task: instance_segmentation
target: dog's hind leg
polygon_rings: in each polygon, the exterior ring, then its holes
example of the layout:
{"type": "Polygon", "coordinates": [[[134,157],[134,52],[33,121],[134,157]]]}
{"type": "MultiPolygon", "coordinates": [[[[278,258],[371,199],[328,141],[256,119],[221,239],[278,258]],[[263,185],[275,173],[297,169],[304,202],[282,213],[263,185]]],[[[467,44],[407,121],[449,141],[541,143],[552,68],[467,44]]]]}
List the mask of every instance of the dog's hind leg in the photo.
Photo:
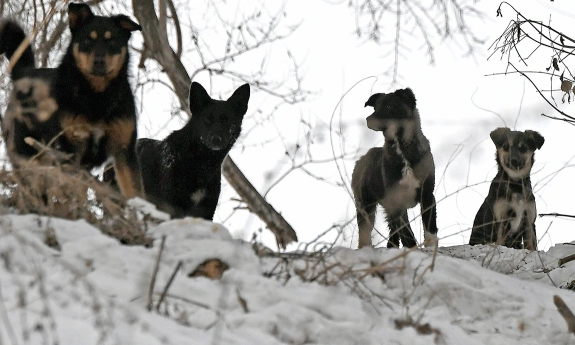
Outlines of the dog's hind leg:
{"type": "Polygon", "coordinates": [[[417,242],[416,241],[412,230],[408,220],[407,209],[393,215],[389,215],[387,218],[388,224],[390,231],[390,235],[387,246],[388,248],[395,247],[399,247],[399,239],[404,247],[409,247],[409,248],[417,246],[417,242]]]}
{"type": "Polygon", "coordinates": [[[365,205],[358,202],[356,206],[357,210],[357,222],[359,230],[359,240],[358,247],[361,248],[365,246],[372,246],[371,235],[371,231],[373,230],[375,219],[375,215],[377,203],[375,201],[365,205]]]}

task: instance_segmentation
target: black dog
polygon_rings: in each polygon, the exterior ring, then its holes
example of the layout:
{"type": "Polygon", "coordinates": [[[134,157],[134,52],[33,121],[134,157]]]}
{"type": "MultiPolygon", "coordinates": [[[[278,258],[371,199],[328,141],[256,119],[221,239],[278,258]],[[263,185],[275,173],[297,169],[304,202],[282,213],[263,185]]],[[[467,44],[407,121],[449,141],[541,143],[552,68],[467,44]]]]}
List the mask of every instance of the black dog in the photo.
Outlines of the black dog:
{"type": "MultiPolygon", "coordinates": [[[[28,47],[12,71],[14,86],[3,122],[3,133],[12,163],[17,165],[19,159],[28,159],[38,154],[38,149],[28,144],[30,137],[45,145],[50,145],[62,152],[73,154],[73,162],[87,169],[102,165],[108,158],[113,158],[118,184],[123,195],[130,198],[143,192],[135,148],[136,138],[136,113],[134,99],[128,79],[128,42],[132,31],[141,30],[140,26],[124,15],[108,16],[95,16],[87,5],[70,3],[68,9],[71,42],[59,66],[52,70],[34,69],[33,51],[28,47]]],[[[12,21],[3,25],[0,35],[0,46],[8,58],[12,58],[24,35],[22,29],[12,21]]]]}
{"type": "Polygon", "coordinates": [[[534,162],[534,151],[541,148],[544,143],[544,138],[536,131],[528,130],[524,132],[518,131],[512,131],[508,128],[498,128],[491,132],[490,136],[496,147],[496,160],[498,167],[498,173],[492,181],[487,197],[481,206],[475,218],[469,244],[472,245],[494,243],[512,248],[533,250],[537,250],[537,241],[534,221],[537,215],[535,200],[530,179],[530,172],[534,162]]]}
{"type": "MultiPolygon", "coordinates": [[[[241,85],[227,101],[213,100],[199,83],[193,82],[190,89],[189,100],[192,116],[190,120],[182,129],[172,132],[168,137],[161,141],[146,138],[138,140],[137,146],[146,197],[160,209],[177,218],[189,216],[213,220],[214,215],[221,189],[221,167],[224,159],[241,133],[241,125],[248,108],[250,89],[248,84],[241,85]]],[[[104,181],[112,181],[111,174],[104,174],[104,181]]]]}
{"type": "Polygon", "coordinates": [[[382,148],[372,148],[357,161],[353,172],[351,184],[355,199],[359,232],[359,247],[371,246],[371,231],[374,226],[376,207],[378,203],[384,208],[390,231],[387,247],[398,247],[400,238],[404,247],[412,247],[417,245],[407,217],[407,210],[420,203],[426,243],[437,239],[436,210],[435,199],[433,194],[435,179],[435,167],[429,144],[421,129],[419,113],[416,107],[416,99],[411,89],[407,88],[386,94],[379,93],[371,96],[364,105],[374,107],[374,113],[367,118],[367,125],[371,130],[383,132],[385,142],[382,148]]]}

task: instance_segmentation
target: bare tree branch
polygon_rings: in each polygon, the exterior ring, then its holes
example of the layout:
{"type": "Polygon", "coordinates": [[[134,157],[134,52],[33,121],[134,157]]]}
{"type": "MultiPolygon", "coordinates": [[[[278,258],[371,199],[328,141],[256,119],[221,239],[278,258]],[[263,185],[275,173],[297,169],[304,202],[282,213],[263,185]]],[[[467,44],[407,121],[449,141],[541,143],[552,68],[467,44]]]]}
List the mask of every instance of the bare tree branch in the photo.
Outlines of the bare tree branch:
{"type": "Polygon", "coordinates": [[[152,58],[159,63],[174,86],[174,91],[181,105],[181,109],[191,116],[188,103],[188,95],[190,79],[181,61],[174,52],[170,46],[166,31],[161,29],[159,20],[155,10],[155,5],[153,0],[132,0],[134,14],[142,27],[142,32],[145,42],[143,56],[152,58]]]}
{"type": "Polygon", "coordinates": [[[472,29],[469,21],[483,18],[483,14],[465,0],[350,0],[347,4],[355,10],[356,33],[358,37],[382,46],[388,45],[392,47],[383,55],[394,55],[394,63],[385,73],[390,75],[393,84],[397,82],[400,77],[399,63],[407,54],[420,47],[421,43],[418,36],[420,34],[429,63],[434,64],[435,60],[435,47],[439,42],[443,42],[447,39],[462,40],[466,55],[473,55],[476,46],[485,42],[472,29]]]}
{"type": "Polygon", "coordinates": [[[515,18],[511,20],[503,32],[492,44],[489,48],[492,52],[489,58],[493,57],[496,53],[500,53],[501,58],[507,60],[504,72],[488,74],[488,76],[517,73],[530,82],[540,96],[555,110],[562,116],[558,118],[542,114],[542,116],[575,124],[575,115],[571,115],[561,110],[554,97],[556,91],[562,92],[562,103],[565,103],[565,98],[570,104],[572,95],[575,91],[573,85],[575,78],[568,65],[575,60],[575,40],[551,25],[551,18],[547,24],[541,21],[527,18],[509,3],[504,1],[500,3],[496,13],[498,17],[503,17],[503,7],[508,7],[513,11],[515,18]],[[541,86],[545,81],[544,76],[548,76],[550,85],[549,90],[543,90],[541,86]],[[548,60],[550,65],[539,70],[541,58],[548,60]],[[537,68],[528,68],[530,61],[535,59],[533,64],[537,68]],[[515,66],[514,61],[521,63],[519,67],[515,66]]]}
{"type": "Polygon", "coordinates": [[[222,173],[230,183],[236,190],[240,196],[247,204],[250,211],[258,215],[266,224],[270,230],[274,233],[278,247],[285,249],[287,244],[297,240],[297,236],[290,224],[286,222],[284,218],[266,201],[241,172],[228,155],[222,165],[222,173]]]}

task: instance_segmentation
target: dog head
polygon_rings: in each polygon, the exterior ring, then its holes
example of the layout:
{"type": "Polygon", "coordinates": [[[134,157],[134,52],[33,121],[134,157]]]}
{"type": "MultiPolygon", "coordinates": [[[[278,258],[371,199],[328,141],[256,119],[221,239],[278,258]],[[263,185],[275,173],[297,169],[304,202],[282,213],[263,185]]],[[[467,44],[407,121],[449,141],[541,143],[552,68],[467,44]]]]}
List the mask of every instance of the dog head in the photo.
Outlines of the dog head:
{"type": "Polygon", "coordinates": [[[214,151],[225,150],[229,150],[241,133],[241,126],[244,115],[247,111],[250,94],[249,84],[244,84],[237,89],[227,101],[215,100],[211,98],[203,87],[198,82],[193,82],[190,88],[189,101],[192,117],[186,126],[189,128],[189,132],[195,139],[199,139],[203,145],[214,151]]]}
{"type": "Polygon", "coordinates": [[[491,133],[490,136],[497,149],[496,159],[499,166],[514,180],[521,179],[528,177],[534,162],[534,151],[541,148],[544,143],[544,138],[537,131],[527,130],[523,132],[519,131],[513,131],[506,127],[494,129],[491,133]]]}
{"type": "Polygon", "coordinates": [[[367,127],[375,131],[382,131],[386,141],[391,141],[402,140],[407,141],[413,137],[416,129],[419,125],[419,116],[416,107],[416,100],[413,91],[409,88],[396,90],[394,93],[378,93],[371,96],[364,105],[374,107],[374,113],[367,117],[367,127]]]}
{"type": "Polygon", "coordinates": [[[68,9],[70,31],[72,36],[70,46],[77,67],[96,92],[103,92],[112,80],[116,78],[127,63],[128,49],[128,42],[132,31],[141,30],[140,26],[125,15],[117,15],[109,17],[98,16],[94,15],[88,6],[84,4],[70,3],[68,9]]]}

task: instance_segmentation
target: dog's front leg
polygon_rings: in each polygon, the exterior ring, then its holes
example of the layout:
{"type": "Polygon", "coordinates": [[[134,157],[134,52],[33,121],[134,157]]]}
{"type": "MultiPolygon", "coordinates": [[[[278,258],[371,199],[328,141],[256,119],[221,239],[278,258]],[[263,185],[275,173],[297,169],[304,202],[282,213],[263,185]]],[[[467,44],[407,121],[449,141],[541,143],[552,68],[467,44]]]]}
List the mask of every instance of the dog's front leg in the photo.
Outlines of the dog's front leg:
{"type": "Polygon", "coordinates": [[[142,197],[144,196],[141,179],[137,158],[133,157],[128,157],[124,154],[121,154],[114,157],[114,169],[118,185],[123,196],[129,199],[138,196],[142,197]]]}
{"type": "Polygon", "coordinates": [[[537,240],[535,224],[536,215],[537,215],[536,205],[534,201],[530,201],[527,206],[525,212],[524,222],[526,223],[524,232],[523,236],[524,248],[532,251],[537,250],[537,240]]]}
{"type": "Polygon", "coordinates": [[[421,199],[420,203],[422,220],[424,229],[424,242],[425,246],[435,246],[438,240],[437,237],[438,230],[436,220],[437,216],[436,209],[436,201],[433,193],[434,185],[434,178],[428,178],[424,183],[421,190],[421,199]]]}
{"type": "Polygon", "coordinates": [[[144,197],[144,192],[138,159],[136,152],[136,138],[135,121],[129,118],[115,121],[109,124],[106,129],[105,134],[108,139],[106,150],[108,156],[114,157],[114,169],[117,183],[123,196],[127,198],[131,198],[137,196],[144,197]]]}
{"type": "Polygon", "coordinates": [[[360,248],[372,245],[371,236],[371,232],[374,226],[376,206],[376,202],[375,201],[367,205],[358,202],[356,206],[357,210],[357,220],[359,232],[359,240],[358,247],[360,248]]]}

